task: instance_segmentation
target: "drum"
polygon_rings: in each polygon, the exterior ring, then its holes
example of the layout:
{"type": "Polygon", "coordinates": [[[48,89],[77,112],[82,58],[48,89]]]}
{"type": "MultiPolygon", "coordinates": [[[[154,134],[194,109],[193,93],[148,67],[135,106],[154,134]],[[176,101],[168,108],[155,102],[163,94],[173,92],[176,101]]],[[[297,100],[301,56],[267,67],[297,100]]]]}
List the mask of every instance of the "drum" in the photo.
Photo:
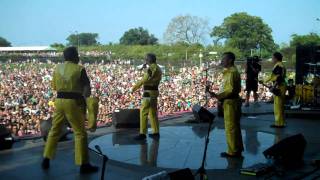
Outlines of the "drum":
{"type": "Polygon", "coordinates": [[[302,104],[307,104],[314,103],[314,87],[311,85],[296,85],[296,97],[299,98],[302,104]]]}

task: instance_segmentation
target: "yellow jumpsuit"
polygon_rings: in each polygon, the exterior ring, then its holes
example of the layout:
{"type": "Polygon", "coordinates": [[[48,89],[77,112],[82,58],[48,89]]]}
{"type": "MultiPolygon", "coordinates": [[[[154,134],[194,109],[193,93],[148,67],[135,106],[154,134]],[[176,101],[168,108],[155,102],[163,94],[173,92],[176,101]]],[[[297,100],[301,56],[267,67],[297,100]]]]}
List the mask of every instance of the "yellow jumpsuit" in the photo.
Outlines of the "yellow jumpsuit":
{"type": "Polygon", "coordinates": [[[162,72],[160,67],[155,63],[149,65],[149,67],[144,74],[143,78],[133,86],[132,90],[133,92],[140,88],[142,86],[144,87],[143,100],[142,98],[140,113],[140,134],[147,134],[147,121],[148,115],[150,120],[152,129],[153,129],[153,133],[159,133],[159,123],[157,113],[157,98],[159,95],[158,87],[160,83],[162,75],[162,72]]]}
{"type": "Polygon", "coordinates": [[[223,81],[221,86],[217,95],[218,100],[223,102],[224,118],[225,127],[227,144],[227,154],[234,155],[243,151],[243,144],[240,125],[241,109],[241,104],[239,96],[239,93],[241,89],[241,82],[240,75],[236,67],[232,66],[224,69],[223,74],[223,81]]]}
{"type": "Polygon", "coordinates": [[[90,97],[86,98],[86,103],[88,114],[87,113],[88,126],[88,130],[91,130],[89,131],[94,132],[96,130],[97,126],[97,117],[99,109],[99,99],[96,97],[90,97]]]}
{"type": "Polygon", "coordinates": [[[267,80],[266,78],[265,83],[271,82],[272,81],[273,83],[277,83],[280,90],[280,96],[278,96],[274,95],[274,107],[275,125],[278,126],[283,126],[285,125],[284,112],[285,94],[286,90],[285,79],[286,71],[284,66],[282,62],[278,62],[274,65],[273,70],[271,75],[267,80]]]}
{"type": "MultiPolygon", "coordinates": [[[[65,119],[70,123],[73,129],[75,138],[75,163],[78,165],[86,164],[89,161],[88,154],[87,134],[85,128],[85,103],[84,99],[68,99],[56,98],[55,103],[55,110],[53,116],[52,126],[48,135],[48,138],[45,147],[43,156],[46,158],[52,159],[55,154],[57,145],[59,138],[60,131],[65,119]]],[[[53,77],[52,84],[52,88],[58,92],[78,93],[82,95],[84,87],[80,80],[81,72],[84,68],[77,64],[67,61],[65,63],[57,65],[54,72],[53,77]]]]}

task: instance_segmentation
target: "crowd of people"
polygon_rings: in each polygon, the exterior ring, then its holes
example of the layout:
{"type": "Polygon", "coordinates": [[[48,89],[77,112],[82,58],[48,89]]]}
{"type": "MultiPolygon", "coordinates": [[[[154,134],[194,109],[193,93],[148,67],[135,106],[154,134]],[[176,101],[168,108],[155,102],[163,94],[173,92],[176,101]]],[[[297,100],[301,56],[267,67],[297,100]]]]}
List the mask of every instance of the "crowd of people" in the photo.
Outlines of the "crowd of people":
{"type": "MultiPolygon", "coordinates": [[[[51,119],[53,114],[55,95],[51,88],[51,81],[53,68],[55,64],[51,62],[47,63],[43,63],[36,61],[27,61],[29,62],[11,63],[0,63],[0,124],[4,124],[7,128],[11,130],[13,135],[18,136],[32,135],[40,133],[40,122],[51,119]]],[[[142,75],[143,71],[128,63],[119,63],[122,61],[114,61],[112,62],[97,64],[84,64],[91,80],[92,96],[99,97],[99,107],[98,124],[103,125],[112,121],[112,114],[116,109],[133,108],[139,108],[141,95],[139,91],[133,94],[129,94],[129,90],[132,86],[142,75]]],[[[218,91],[222,80],[222,73],[212,68],[209,76],[206,80],[205,71],[196,66],[192,67],[187,67],[164,69],[164,76],[159,88],[160,94],[158,101],[159,116],[165,116],[173,113],[191,111],[193,105],[198,103],[206,106],[210,108],[216,107],[217,103],[215,99],[209,98],[206,104],[205,89],[207,80],[212,84],[212,91],[218,91]]],[[[264,87],[259,85],[259,100],[266,101],[270,100],[272,94],[264,87]]],[[[243,89],[242,87],[241,96],[245,98],[245,75],[241,76],[243,89]]]]}

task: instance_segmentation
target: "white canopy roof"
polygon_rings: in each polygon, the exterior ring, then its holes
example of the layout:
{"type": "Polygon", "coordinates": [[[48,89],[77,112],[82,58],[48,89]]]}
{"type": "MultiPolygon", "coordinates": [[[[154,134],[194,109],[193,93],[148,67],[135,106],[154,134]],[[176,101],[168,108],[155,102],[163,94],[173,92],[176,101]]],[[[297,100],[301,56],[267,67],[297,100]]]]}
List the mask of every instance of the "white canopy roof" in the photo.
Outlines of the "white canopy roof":
{"type": "Polygon", "coordinates": [[[0,47],[0,53],[1,51],[3,52],[18,51],[56,51],[56,49],[49,46],[25,46],[23,47],[0,47]]]}
{"type": "MultiPolygon", "coordinates": [[[[137,68],[140,69],[142,68],[144,64],[140,64],[142,65],[138,65],[137,68]]],[[[160,68],[164,68],[164,66],[157,64],[160,68]]]]}

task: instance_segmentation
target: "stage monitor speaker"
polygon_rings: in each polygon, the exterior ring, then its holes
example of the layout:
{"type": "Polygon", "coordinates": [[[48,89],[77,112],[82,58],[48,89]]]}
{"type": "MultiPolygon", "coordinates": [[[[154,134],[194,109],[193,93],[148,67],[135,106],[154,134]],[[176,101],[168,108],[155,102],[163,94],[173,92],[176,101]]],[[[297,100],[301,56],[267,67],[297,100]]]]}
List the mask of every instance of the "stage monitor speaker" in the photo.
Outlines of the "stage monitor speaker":
{"type": "Polygon", "coordinates": [[[268,159],[272,159],[276,161],[274,162],[285,166],[294,166],[299,165],[303,162],[303,157],[306,145],[306,141],[303,135],[301,134],[296,134],[298,135],[291,136],[286,138],[275,144],[263,152],[264,156],[268,159]]]}
{"type": "Polygon", "coordinates": [[[190,169],[188,168],[184,168],[186,169],[182,169],[169,173],[170,179],[171,180],[193,180],[195,179],[190,169]]]}
{"type": "Polygon", "coordinates": [[[112,115],[112,123],[115,128],[139,128],[140,126],[140,110],[138,109],[118,109],[120,110],[115,110],[115,111],[112,115]]]}
{"type": "Polygon", "coordinates": [[[192,107],[193,114],[195,118],[198,122],[208,122],[213,121],[213,120],[215,117],[215,115],[206,109],[207,108],[202,107],[198,104],[197,104],[192,107]]]}
{"type": "MultiPolygon", "coordinates": [[[[46,141],[50,130],[52,126],[52,120],[51,118],[48,120],[44,120],[40,122],[40,128],[41,134],[43,138],[44,141],[46,141]]],[[[60,137],[59,141],[67,140],[66,139],[66,137],[69,132],[68,128],[68,124],[67,121],[66,121],[61,128],[60,137]]]]}
{"type": "Polygon", "coordinates": [[[12,146],[14,141],[12,136],[10,132],[4,125],[0,124],[0,150],[8,149],[12,148],[12,146]]]}
{"type": "Polygon", "coordinates": [[[302,46],[297,46],[296,49],[296,75],[295,84],[303,84],[304,82],[304,77],[308,75],[309,73],[313,73],[320,74],[320,69],[319,71],[318,65],[320,61],[320,46],[304,45],[302,46]]]}

